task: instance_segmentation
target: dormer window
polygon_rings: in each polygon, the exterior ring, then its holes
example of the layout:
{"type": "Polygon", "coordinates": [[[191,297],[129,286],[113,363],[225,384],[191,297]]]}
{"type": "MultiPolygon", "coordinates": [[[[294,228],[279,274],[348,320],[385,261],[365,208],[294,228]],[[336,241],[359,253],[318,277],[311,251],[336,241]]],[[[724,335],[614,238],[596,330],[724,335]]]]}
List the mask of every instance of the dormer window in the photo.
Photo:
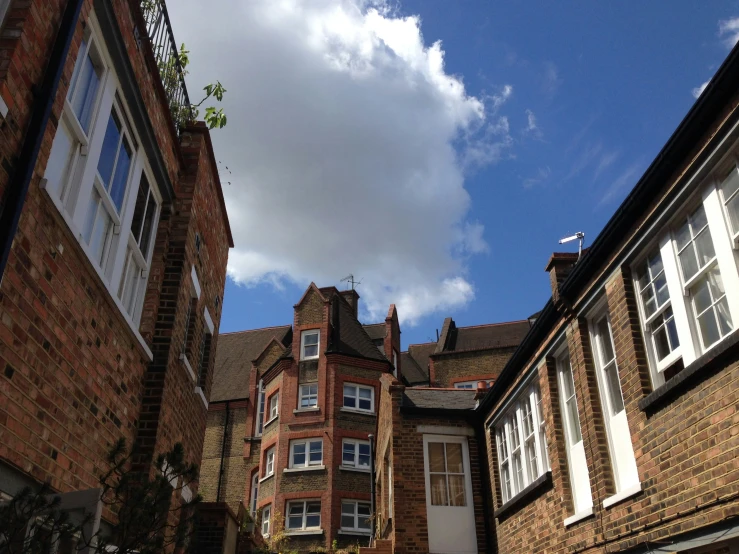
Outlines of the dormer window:
{"type": "Polygon", "coordinates": [[[320,330],[309,330],[301,332],[301,341],[300,360],[306,360],[317,359],[319,355],[320,334],[320,330]]]}

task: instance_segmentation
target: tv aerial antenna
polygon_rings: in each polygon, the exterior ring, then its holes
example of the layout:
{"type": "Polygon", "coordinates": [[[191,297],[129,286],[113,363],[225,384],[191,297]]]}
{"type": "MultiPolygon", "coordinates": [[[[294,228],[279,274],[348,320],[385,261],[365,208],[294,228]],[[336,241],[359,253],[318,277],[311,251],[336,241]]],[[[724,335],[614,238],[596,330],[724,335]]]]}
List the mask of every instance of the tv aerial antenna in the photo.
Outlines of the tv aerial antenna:
{"type": "Polygon", "coordinates": [[[355,290],[356,289],[354,288],[362,283],[361,279],[360,281],[355,281],[354,278],[354,274],[350,274],[344,278],[341,279],[340,282],[347,282],[347,286],[351,286],[351,290],[355,290]]]}
{"type": "Polygon", "coordinates": [[[582,254],[582,250],[585,234],[584,232],[578,232],[571,236],[566,237],[559,240],[559,244],[564,244],[575,240],[579,240],[578,253],[578,261],[582,254]]]}

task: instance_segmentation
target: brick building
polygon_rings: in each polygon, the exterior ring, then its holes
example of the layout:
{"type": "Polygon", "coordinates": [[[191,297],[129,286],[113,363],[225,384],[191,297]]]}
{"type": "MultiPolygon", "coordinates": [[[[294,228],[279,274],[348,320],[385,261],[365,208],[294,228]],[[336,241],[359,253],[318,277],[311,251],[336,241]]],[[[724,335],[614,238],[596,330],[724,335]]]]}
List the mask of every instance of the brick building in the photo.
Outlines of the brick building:
{"type": "MultiPolygon", "coordinates": [[[[190,123],[190,104],[176,57],[176,47],[163,1],[109,0],[0,0],[0,272],[0,495],[11,498],[21,487],[47,481],[60,494],[97,488],[110,445],[121,437],[136,447],[134,461],[140,468],[151,468],[154,457],[181,441],[189,461],[200,463],[213,356],[217,341],[229,246],[233,245],[210,136],[204,123],[190,123]]],[[[103,512],[103,529],[113,514],[103,512]]]]}

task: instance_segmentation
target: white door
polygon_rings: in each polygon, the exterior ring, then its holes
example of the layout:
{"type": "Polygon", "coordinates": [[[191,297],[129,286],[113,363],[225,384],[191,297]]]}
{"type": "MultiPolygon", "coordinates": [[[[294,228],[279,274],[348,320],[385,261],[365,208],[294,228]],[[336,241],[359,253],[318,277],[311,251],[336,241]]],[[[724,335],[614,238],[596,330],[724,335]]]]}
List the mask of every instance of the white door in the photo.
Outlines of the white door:
{"type": "Polygon", "coordinates": [[[571,483],[575,514],[580,513],[593,507],[593,505],[583,441],[579,419],[577,401],[571,365],[568,358],[557,360],[559,380],[561,408],[563,415],[571,483]]]}
{"type": "Polygon", "coordinates": [[[613,343],[610,322],[607,314],[594,321],[592,334],[601,398],[604,408],[609,443],[617,490],[619,492],[633,486],[639,482],[636,463],[621,390],[620,381],[613,343]]]}
{"type": "Polygon", "coordinates": [[[478,553],[467,437],[435,435],[423,435],[429,549],[430,553],[459,554],[474,554],[478,553]]]}

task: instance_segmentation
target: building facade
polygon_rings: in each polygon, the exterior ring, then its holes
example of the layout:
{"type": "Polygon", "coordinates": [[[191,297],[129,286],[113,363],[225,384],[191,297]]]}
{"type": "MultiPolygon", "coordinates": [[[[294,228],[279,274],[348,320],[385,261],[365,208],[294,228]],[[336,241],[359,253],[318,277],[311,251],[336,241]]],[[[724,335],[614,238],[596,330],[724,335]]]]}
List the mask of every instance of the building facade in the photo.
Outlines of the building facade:
{"type": "MultiPolygon", "coordinates": [[[[6,500],[24,487],[46,482],[58,494],[97,489],[111,445],[122,437],[134,450],[133,464],[140,469],[156,471],[151,462],[180,442],[190,463],[200,461],[229,247],[233,245],[209,132],[204,123],[190,122],[190,107],[163,1],[107,0],[0,0],[0,234],[2,241],[0,302],[0,492],[6,500]]],[[[103,510],[101,525],[114,522],[114,514],[103,510]]],[[[197,482],[183,492],[185,496],[197,494],[197,482]]]]}

